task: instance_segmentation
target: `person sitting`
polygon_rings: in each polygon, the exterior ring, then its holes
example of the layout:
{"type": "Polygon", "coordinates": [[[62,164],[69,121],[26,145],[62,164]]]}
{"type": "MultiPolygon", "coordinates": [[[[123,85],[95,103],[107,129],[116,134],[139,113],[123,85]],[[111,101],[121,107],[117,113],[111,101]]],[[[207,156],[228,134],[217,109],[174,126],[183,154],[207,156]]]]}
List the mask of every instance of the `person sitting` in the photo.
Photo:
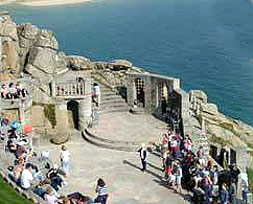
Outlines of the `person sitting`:
{"type": "Polygon", "coordinates": [[[27,163],[24,170],[22,171],[20,184],[23,189],[29,189],[31,185],[31,183],[34,179],[32,173],[32,165],[33,164],[27,163]]]}
{"type": "Polygon", "coordinates": [[[8,91],[6,86],[4,83],[1,87],[0,93],[1,91],[1,97],[2,99],[6,99],[7,97],[7,91],[8,91]]]}
{"type": "Polygon", "coordinates": [[[20,98],[26,98],[27,94],[27,91],[23,88],[22,87],[20,83],[18,82],[16,83],[17,97],[20,98]]]}
{"type": "Polygon", "coordinates": [[[44,197],[44,198],[47,202],[49,204],[57,204],[58,203],[58,199],[54,193],[53,192],[52,188],[50,187],[49,186],[46,190],[44,197]]]}
{"type": "Polygon", "coordinates": [[[17,90],[14,83],[11,82],[9,85],[7,96],[8,99],[12,99],[12,100],[17,98],[17,90]]]}
{"type": "Polygon", "coordinates": [[[83,195],[79,192],[74,192],[74,193],[67,195],[67,197],[71,202],[79,204],[85,204],[92,203],[94,202],[90,199],[91,198],[83,195]]]}
{"type": "Polygon", "coordinates": [[[14,166],[13,170],[14,178],[16,182],[19,182],[21,176],[24,166],[24,160],[22,159],[20,159],[16,162],[18,163],[14,166]]]}
{"type": "Polygon", "coordinates": [[[99,178],[97,184],[96,190],[95,190],[98,194],[97,198],[94,201],[94,203],[97,203],[106,204],[108,196],[108,194],[107,187],[104,181],[102,180],[104,179],[99,178]]]}
{"type": "Polygon", "coordinates": [[[62,178],[58,175],[58,166],[56,165],[54,165],[53,168],[50,169],[46,175],[47,178],[50,179],[51,183],[51,185],[56,191],[61,190],[59,189],[63,186],[64,182],[62,178]]]}

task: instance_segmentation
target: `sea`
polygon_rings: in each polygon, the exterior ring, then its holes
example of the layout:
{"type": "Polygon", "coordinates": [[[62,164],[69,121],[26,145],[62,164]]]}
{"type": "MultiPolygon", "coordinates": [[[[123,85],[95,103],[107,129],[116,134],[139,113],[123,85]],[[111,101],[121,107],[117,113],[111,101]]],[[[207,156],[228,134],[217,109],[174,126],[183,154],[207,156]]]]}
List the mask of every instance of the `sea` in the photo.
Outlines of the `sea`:
{"type": "Polygon", "coordinates": [[[131,61],[134,65],[148,70],[157,73],[180,78],[182,88],[187,91],[194,89],[200,89],[207,93],[210,102],[217,104],[219,110],[227,115],[253,125],[253,4],[248,0],[96,0],[92,2],[78,4],[43,7],[32,7],[17,5],[0,6],[0,9],[8,10],[17,23],[30,22],[42,28],[48,29],[54,32],[59,43],[60,49],[71,55],[81,55],[97,61],[104,61],[116,59],[126,59],[131,61]]]}

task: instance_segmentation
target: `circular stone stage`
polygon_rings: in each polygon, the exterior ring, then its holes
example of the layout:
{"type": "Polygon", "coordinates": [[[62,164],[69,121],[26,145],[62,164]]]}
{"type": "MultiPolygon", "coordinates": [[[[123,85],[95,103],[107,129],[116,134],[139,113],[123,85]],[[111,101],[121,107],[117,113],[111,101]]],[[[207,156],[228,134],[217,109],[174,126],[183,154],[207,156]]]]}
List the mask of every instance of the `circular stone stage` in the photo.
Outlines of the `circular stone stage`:
{"type": "Polygon", "coordinates": [[[93,144],[99,146],[106,148],[125,151],[136,151],[137,148],[141,146],[142,143],[148,144],[152,144],[161,141],[161,134],[166,131],[167,126],[165,122],[157,119],[153,116],[148,114],[138,114],[138,115],[127,112],[114,112],[100,115],[99,121],[98,125],[95,125],[91,128],[87,129],[84,133],[84,139],[93,144]]]}

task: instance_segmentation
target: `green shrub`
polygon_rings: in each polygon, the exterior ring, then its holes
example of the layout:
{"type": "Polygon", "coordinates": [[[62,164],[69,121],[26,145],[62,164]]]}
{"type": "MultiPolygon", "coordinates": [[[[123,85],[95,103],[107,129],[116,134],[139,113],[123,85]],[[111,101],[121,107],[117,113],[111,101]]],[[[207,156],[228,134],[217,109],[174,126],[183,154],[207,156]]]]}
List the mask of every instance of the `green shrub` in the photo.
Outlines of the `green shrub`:
{"type": "Polygon", "coordinates": [[[253,169],[252,169],[248,167],[246,168],[247,172],[249,181],[249,186],[250,192],[253,192],[253,169]]]}
{"type": "Polygon", "coordinates": [[[56,121],[57,123],[56,118],[55,109],[55,105],[53,104],[45,104],[44,107],[44,113],[45,117],[49,120],[52,126],[53,129],[56,125],[56,121]]]}

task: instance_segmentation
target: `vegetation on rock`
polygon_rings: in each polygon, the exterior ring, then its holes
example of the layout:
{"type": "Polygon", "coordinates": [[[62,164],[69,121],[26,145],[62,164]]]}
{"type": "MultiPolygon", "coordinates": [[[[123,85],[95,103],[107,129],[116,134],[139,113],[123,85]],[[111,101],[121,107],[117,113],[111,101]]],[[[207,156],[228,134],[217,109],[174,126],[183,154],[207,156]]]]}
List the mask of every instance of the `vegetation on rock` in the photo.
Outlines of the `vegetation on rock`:
{"type": "Polygon", "coordinates": [[[56,125],[57,121],[56,121],[55,106],[54,104],[47,104],[45,105],[44,106],[44,113],[45,117],[49,120],[52,126],[53,129],[56,125]]]}
{"type": "Polygon", "coordinates": [[[247,172],[249,180],[249,186],[250,192],[253,192],[253,169],[247,167],[247,172]]]}

